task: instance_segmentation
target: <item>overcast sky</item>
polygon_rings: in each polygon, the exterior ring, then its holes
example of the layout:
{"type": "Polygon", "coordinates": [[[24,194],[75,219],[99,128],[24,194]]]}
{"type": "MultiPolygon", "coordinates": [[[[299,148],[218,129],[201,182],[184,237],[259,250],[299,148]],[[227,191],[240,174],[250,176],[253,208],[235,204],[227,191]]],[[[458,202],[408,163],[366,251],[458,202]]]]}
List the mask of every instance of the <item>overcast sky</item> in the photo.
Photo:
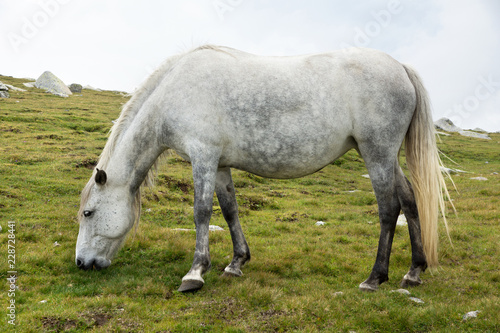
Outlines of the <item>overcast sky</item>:
{"type": "Polygon", "coordinates": [[[410,64],[419,71],[430,93],[434,109],[434,118],[447,117],[463,128],[479,127],[489,131],[500,131],[500,0],[376,0],[356,1],[334,0],[149,0],[46,0],[36,1],[0,0],[0,75],[37,78],[44,70],[50,70],[67,84],[76,83],[112,90],[132,91],[167,57],[206,43],[224,45],[263,55],[291,55],[329,51],[349,46],[363,46],[385,51],[401,62],[410,64]]]}

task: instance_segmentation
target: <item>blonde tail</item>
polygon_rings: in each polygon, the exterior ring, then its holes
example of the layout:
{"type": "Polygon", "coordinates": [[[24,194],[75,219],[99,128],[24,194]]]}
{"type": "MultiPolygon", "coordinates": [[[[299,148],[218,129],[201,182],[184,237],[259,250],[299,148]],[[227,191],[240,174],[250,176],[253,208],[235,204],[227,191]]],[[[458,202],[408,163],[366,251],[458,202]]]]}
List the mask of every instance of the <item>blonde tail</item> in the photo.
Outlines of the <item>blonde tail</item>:
{"type": "Polygon", "coordinates": [[[449,237],[448,227],[445,214],[444,196],[450,197],[441,170],[442,163],[436,143],[435,129],[433,123],[429,98],[426,90],[419,75],[409,66],[403,65],[415,89],[417,102],[414,114],[405,138],[405,149],[407,165],[410,171],[420,222],[423,247],[429,267],[434,267],[438,265],[438,211],[441,211],[448,236],[449,237]]]}

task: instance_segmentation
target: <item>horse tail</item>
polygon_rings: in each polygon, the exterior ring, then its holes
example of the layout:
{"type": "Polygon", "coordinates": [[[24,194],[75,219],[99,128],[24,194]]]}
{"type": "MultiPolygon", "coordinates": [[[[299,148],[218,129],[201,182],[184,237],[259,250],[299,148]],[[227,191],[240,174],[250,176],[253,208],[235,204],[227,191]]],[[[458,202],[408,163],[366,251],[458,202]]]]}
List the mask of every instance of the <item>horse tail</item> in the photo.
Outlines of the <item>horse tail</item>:
{"type": "Polygon", "coordinates": [[[436,135],[432,117],[429,97],[420,77],[415,70],[407,65],[403,65],[411,82],[415,88],[416,96],[416,108],[405,138],[405,149],[407,165],[410,171],[417,206],[421,229],[422,243],[427,262],[430,267],[435,267],[438,263],[438,219],[440,209],[448,237],[449,233],[445,213],[444,196],[450,197],[441,171],[442,163],[436,143],[436,135]]]}

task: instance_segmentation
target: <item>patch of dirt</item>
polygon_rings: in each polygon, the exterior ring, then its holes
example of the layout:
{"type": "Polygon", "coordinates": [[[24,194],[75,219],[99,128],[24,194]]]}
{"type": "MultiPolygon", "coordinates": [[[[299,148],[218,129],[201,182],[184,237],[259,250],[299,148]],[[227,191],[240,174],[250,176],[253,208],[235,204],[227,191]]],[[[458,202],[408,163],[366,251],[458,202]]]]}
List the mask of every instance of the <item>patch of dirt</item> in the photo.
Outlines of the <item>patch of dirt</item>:
{"type": "Polygon", "coordinates": [[[281,215],[280,216],[276,218],[276,222],[297,222],[302,218],[307,218],[310,216],[306,214],[300,214],[299,212],[295,212],[293,213],[289,213],[281,215]]]}
{"type": "Polygon", "coordinates": [[[76,168],[81,168],[94,169],[97,164],[97,160],[95,159],[87,159],[83,161],[76,164],[76,168]]]}
{"type": "Polygon", "coordinates": [[[52,134],[50,135],[40,135],[36,136],[36,139],[39,140],[44,139],[61,140],[63,139],[63,137],[59,135],[52,134]]]}
{"type": "Polygon", "coordinates": [[[242,206],[254,211],[260,210],[262,209],[269,204],[269,200],[268,199],[263,197],[253,196],[238,195],[238,202],[241,202],[241,206],[242,206]]]}
{"type": "Polygon", "coordinates": [[[186,194],[190,193],[190,192],[193,188],[193,184],[187,181],[176,179],[172,177],[163,174],[158,176],[158,181],[159,185],[164,185],[170,189],[173,190],[179,190],[186,194]]]}
{"type": "Polygon", "coordinates": [[[59,332],[68,331],[77,328],[80,324],[75,320],[59,318],[60,317],[42,317],[42,322],[43,328],[49,332],[59,332]]]}

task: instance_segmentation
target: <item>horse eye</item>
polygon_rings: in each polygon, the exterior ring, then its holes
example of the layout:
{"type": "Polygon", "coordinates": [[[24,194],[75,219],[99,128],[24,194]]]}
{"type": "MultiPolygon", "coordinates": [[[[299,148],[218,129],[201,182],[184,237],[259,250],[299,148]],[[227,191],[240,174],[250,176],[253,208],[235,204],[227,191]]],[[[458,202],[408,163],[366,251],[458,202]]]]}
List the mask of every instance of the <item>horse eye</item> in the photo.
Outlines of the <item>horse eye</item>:
{"type": "Polygon", "coordinates": [[[92,211],[86,210],[83,212],[83,215],[86,217],[90,217],[93,213],[92,211]]]}

